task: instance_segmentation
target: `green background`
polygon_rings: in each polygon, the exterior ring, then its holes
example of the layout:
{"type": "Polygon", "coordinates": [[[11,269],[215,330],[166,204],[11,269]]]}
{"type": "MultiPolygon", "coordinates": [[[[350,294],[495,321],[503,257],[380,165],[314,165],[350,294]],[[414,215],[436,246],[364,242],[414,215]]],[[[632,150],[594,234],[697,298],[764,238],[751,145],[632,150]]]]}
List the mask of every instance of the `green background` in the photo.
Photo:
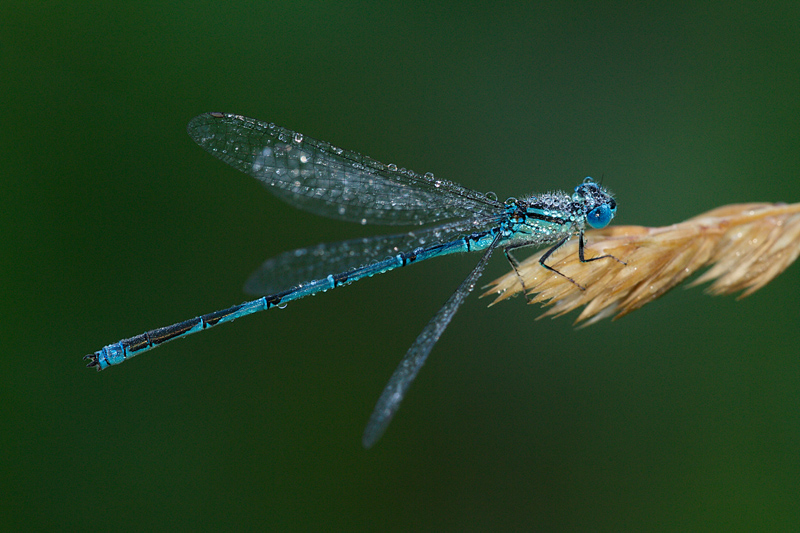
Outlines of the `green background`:
{"type": "MultiPolygon", "coordinates": [[[[796,2],[647,5],[561,2],[530,5],[492,3],[184,2],[6,2],[0,22],[2,309],[0,377],[0,522],[16,530],[368,530],[711,531],[796,530],[800,518],[800,371],[798,265],[745,301],[680,289],[621,320],[575,331],[569,317],[535,322],[541,311],[517,298],[489,309],[472,295],[439,342],[382,442],[365,452],[360,434],[377,397],[409,344],[479,258],[474,255],[429,261],[182,340],[99,374],[84,368],[80,357],[118,339],[241,302],[243,281],[266,258],[291,248],[386,231],[322,218],[288,207],[250,178],[207,156],[184,132],[189,118],[206,111],[234,112],[269,121],[377,158],[505,197],[574,186],[586,175],[602,177],[619,199],[619,224],[665,225],[730,202],[800,201],[800,5],[796,2]]],[[[509,270],[496,256],[483,282],[509,270]]]]}

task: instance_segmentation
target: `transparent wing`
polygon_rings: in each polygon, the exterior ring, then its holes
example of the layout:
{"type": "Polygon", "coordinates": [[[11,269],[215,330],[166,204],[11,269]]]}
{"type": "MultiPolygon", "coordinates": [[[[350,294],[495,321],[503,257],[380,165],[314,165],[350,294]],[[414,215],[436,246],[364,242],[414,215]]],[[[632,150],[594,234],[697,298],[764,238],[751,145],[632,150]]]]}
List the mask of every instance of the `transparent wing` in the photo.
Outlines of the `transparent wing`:
{"type": "Polygon", "coordinates": [[[411,171],[384,164],[364,156],[271,124],[233,114],[207,113],[196,117],[189,122],[188,133],[198,144],[213,155],[237,169],[262,181],[270,191],[291,205],[323,216],[357,222],[394,225],[423,224],[441,220],[489,215],[502,209],[502,204],[480,193],[448,181],[435,179],[431,174],[421,175],[411,171]]]}
{"type": "Polygon", "coordinates": [[[465,234],[482,231],[497,224],[497,217],[478,223],[471,221],[459,221],[435,227],[399,234],[374,236],[331,243],[325,243],[282,253],[265,261],[246,281],[244,289],[246,293],[257,296],[274,294],[302,283],[323,278],[330,274],[336,274],[360,267],[374,261],[379,261],[416,248],[454,241],[465,234]]]}
{"type": "Polygon", "coordinates": [[[408,389],[426,360],[430,352],[465,299],[474,288],[501,237],[498,235],[469,275],[425,327],[401,361],[382,393],[373,411],[363,434],[362,441],[365,448],[371,448],[382,436],[400,405],[408,389]]]}

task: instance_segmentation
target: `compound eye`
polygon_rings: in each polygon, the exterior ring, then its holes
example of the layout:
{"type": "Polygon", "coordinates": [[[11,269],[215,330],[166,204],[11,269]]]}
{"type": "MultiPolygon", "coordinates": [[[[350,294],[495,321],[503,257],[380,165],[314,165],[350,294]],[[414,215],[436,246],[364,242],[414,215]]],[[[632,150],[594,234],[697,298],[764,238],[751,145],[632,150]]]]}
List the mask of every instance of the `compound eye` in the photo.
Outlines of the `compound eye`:
{"type": "Polygon", "coordinates": [[[598,229],[602,228],[608,225],[613,216],[612,211],[608,204],[603,204],[589,211],[586,216],[587,223],[593,228],[598,229]]]}

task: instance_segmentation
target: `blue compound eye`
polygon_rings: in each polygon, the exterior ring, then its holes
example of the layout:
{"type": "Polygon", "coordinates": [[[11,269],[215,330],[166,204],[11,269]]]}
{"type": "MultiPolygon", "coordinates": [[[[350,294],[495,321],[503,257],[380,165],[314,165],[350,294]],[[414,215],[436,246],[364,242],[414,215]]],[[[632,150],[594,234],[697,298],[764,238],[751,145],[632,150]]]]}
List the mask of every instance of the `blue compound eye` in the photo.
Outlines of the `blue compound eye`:
{"type": "Polygon", "coordinates": [[[593,228],[598,229],[602,228],[608,225],[613,215],[611,208],[607,204],[603,204],[589,211],[586,216],[587,223],[593,228]]]}

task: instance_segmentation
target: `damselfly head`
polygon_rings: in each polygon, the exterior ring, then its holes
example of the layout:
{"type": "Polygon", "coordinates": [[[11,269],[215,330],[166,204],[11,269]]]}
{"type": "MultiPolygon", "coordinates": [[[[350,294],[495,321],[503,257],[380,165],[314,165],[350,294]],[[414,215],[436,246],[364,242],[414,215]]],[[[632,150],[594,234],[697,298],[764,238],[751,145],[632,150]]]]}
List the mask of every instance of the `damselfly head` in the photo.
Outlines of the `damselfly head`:
{"type": "Polygon", "coordinates": [[[617,206],[615,201],[609,192],[595,182],[589,177],[584,179],[583,183],[575,188],[576,195],[582,199],[586,221],[590,227],[597,229],[602,228],[608,225],[615,215],[617,206]]]}

